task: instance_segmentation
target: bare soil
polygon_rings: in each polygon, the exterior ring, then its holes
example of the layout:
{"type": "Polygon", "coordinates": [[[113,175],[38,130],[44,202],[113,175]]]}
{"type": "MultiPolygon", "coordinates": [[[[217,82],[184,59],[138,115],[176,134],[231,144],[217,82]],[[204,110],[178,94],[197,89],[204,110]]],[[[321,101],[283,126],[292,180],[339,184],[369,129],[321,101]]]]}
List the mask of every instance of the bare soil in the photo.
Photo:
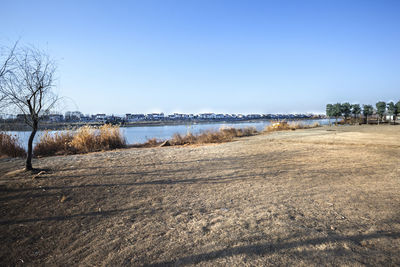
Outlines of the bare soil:
{"type": "Polygon", "coordinates": [[[237,139],[233,142],[215,145],[120,150],[79,155],[51,157],[33,160],[35,166],[46,170],[37,175],[22,172],[23,161],[18,159],[0,159],[0,265],[72,265],[95,266],[136,265],[222,265],[227,266],[294,265],[298,266],[321,265],[400,265],[400,126],[387,125],[365,126],[327,127],[281,132],[237,139]]]}

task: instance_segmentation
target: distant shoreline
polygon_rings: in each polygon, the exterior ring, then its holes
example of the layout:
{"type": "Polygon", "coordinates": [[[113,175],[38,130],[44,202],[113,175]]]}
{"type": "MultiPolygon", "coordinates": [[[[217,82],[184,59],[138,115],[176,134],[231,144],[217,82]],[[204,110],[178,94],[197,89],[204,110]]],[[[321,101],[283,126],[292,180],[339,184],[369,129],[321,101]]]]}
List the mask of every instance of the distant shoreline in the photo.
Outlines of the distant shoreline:
{"type": "MultiPolygon", "coordinates": [[[[254,123],[268,121],[276,121],[273,119],[250,119],[248,120],[233,121],[231,120],[195,120],[189,121],[185,120],[175,121],[146,121],[130,123],[116,124],[122,127],[141,127],[164,126],[182,125],[205,124],[215,124],[226,123],[233,124],[250,123],[254,123]]],[[[74,129],[79,128],[86,125],[93,126],[100,126],[106,124],[99,122],[92,122],[60,123],[47,123],[43,122],[39,124],[39,130],[59,130],[74,129]]],[[[20,122],[11,123],[7,122],[0,122],[0,131],[29,131],[32,129],[24,123],[20,122]]],[[[304,118],[300,119],[281,119],[283,120],[292,121],[315,120],[321,120],[325,118],[304,118]]]]}

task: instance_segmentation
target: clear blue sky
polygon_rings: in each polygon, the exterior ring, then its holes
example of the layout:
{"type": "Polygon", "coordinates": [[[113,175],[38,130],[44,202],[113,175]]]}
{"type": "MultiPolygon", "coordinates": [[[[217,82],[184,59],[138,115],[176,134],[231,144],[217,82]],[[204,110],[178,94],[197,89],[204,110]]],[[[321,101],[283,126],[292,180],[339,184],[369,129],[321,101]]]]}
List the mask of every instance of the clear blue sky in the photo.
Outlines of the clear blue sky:
{"type": "Polygon", "coordinates": [[[207,111],[233,113],[324,112],[326,103],[344,101],[375,104],[379,100],[400,100],[400,1],[353,1],[349,0],[315,1],[251,1],[190,0],[180,1],[161,0],[157,1],[36,1],[0,0],[0,45],[10,45],[16,40],[45,49],[58,61],[59,93],[73,99],[77,107],[69,103],[68,109],[78,109],[85,113],[99,113],[117,114],[158,111],[195,113],[207,111]]]}

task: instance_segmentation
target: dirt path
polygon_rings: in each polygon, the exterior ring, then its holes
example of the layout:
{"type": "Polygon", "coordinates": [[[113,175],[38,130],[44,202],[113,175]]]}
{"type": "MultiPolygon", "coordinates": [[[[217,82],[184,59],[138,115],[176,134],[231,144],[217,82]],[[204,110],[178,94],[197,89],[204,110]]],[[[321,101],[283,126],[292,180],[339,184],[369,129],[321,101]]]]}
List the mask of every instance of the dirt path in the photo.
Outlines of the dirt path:
{"type": "Polygon", "coordinates": [[[34,179],[29,175],[15,171],[24,167],[21,160],[0,159],[0,265],[28,264],[67,265],[194,265],[322,265],[400,265],[400,126],[365,126],[329,127],[276,133],[240,139],[234,142],[216,145],[123,150],[83,155],[53,157],[34,160],[35,166],[51,170],[34,179]]]}

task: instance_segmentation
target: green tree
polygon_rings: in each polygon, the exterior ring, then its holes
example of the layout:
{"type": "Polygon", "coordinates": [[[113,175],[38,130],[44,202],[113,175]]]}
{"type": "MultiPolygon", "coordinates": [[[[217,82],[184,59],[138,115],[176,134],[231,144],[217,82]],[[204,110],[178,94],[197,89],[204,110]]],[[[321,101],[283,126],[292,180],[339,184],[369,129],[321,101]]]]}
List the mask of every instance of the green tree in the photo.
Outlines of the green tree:
{"type": "Polygon", "coordinates": [[[397,104],[395,104],[392,102],[387,103],[387,108],[388,114],[392,116],[393,118],[394,123],[395,125],[396,118],[398,115],[400,111],[399,109],[400,105],[400,101],[398,101],[397,104]]]}
{"type": "Polygon", "coordinates": [[[326,116],[328,117],[329,121],[329,125],[331,125],[330,119],[333,115],[333,105],[331,104],[327,104],[326,107],[326,116]]]}
{"type": "Polygon", "coordinates": [[[357,119],[361,112],[361,109],[360,104],[353,104],[352,107],[351,113],[353,114],[355,119],[357,119]]]}
{"type": "Polygon", "coordinates": [[[382,122],[383,118],[383,117],[386,111],[386,103],[382,101],[380,101],[376,103],[376,106],[378,117],[379,115],[378,120],[378,125],[379,123],[379,118],[382,122]]]}
{"type": "Polygon", "coordinates": [[[346,123],[348,117],[350,116],[351,112],[351,104],[347,102],[346,102],[342,104],[341,105],[341,112],[343,115],[346,123]]]}
{"type": "Polygon", "coordinates": [[[332,106],[332,116],[334,116],[336,121],[336,125],[337,124],[338,118],[342,116],[342,111],[341,104],[339,103],[337,103],[332,106]]]}
{"type": "Polygon", "coordinates": [[[400,114],[400,100],[395,104],[397,105],[395,105],[397,109],[397,113],[396,116],[400,114]]]}
{"type": "Polygon", "coordinates": [[[366,119],[366,123],[368,124],[368,116],[372,115],[373,113],[373,106],[371,105],[363,105],[363,114],[366,119]]]}

